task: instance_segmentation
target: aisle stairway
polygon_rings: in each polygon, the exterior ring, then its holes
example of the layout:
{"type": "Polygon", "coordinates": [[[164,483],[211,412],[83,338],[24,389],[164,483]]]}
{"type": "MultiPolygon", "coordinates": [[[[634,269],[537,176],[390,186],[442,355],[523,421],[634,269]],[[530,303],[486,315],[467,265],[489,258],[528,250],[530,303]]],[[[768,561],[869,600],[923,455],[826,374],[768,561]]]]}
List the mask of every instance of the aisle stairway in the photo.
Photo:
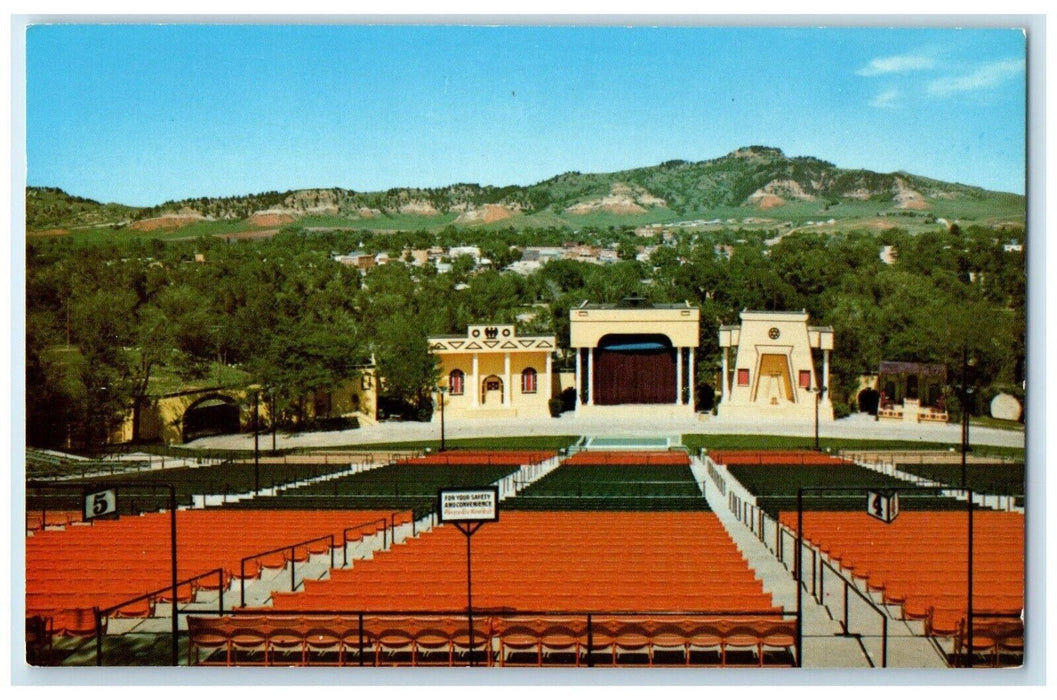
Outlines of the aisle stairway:
{"type": "MultiPolygon", "coordinates": [[[[844,635],[841,625],[824,607],[815,602],[808,590],[802,594],[803,626],[803,668],[867,668],[881,665],[881,641],[880,634],[844,635]]],[[[776,604],[793,611],[796,607],[796,586],[791,574],[766,545],[759,540],[729,509],[726,500],[713,483],[700,459],[695,457],[692,461],[691,468],[710,505],[748,562],[763,582],[764,590],[772,594],[776,604]]],[[[889,620],[887,662],[888,668],[945,668],[946,664],[930,641],[914,634],[906,624],[898,620],[889,620]]],[[[851,619],[878,619],[874,612],[852,595],[849,602],[851,619]]]]}

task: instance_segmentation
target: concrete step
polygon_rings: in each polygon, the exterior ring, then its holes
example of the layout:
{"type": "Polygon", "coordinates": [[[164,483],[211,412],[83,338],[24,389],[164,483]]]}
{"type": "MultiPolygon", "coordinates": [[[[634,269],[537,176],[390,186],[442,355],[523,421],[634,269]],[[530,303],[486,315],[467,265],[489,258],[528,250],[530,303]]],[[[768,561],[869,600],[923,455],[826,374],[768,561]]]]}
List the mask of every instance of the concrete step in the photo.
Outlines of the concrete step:
{"type": "MultiPolygon", "coordinates": [[[[867,603],[851,592],[847,596],[850,633],[846,634],[843,625],[844,587],[831,573],[822,584],[827,606],[819,604],[811,595],[810,558],[805,556],[805,580],[801,595],[801,605],[803,624],[803,667],[808,668],[865,668],[882,665],[882,659],[890,667],[913,668],[942,668],[947,664],[930,639],[921,636],[921,630],[899,620],[888,619],[887,655],[883,648],[882,619],[867,603]]],[[[764,543],[729,510],[726,500],[709,478],[706,469],[698,458],[693,458],[691,467],[696,480],[704,486],[704,495],[744,557],[776,604],[787,610],[795,610],[797,606],[796,583],[791,573],[773,552],[774,542],[767,536],[764,543]]],[[[791,560],[791,552],[786,552],[787,558],[791,560]]]]}

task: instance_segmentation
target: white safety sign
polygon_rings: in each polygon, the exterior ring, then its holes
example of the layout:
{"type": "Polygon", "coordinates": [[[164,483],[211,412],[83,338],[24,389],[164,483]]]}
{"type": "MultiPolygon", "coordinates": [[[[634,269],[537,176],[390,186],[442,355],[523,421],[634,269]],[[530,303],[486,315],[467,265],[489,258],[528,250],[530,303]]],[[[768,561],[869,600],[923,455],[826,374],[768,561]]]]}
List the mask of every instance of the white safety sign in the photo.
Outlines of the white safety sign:
{"type": "Polygon", "coordinates": [[[498,489],[493,487],[442,489],[438,494],[438,510],[440,522],[475,522],[494,521],[498,520],[498,489]]]}

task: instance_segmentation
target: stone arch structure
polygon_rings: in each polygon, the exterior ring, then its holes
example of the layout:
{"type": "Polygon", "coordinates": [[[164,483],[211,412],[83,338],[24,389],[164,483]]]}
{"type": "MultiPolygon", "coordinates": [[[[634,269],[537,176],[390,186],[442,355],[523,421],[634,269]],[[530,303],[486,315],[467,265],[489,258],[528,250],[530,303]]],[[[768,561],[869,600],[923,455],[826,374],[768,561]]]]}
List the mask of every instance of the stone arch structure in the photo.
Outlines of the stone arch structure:
{"type": "Polygon", "coordinates": [[[218,393],[211,393],[195,400],[183,413],[181,420],[181,433],[183,441],[187,442],[204,436],[240,432],[240,407],[235,398],[218,393]]]}

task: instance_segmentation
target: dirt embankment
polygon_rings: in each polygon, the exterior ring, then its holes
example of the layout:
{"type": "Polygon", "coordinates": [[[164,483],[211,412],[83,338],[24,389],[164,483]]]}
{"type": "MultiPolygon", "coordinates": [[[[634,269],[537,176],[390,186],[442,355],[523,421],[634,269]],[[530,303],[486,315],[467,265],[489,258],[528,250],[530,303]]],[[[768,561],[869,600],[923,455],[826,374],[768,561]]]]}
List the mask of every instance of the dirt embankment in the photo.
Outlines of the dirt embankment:
{"type": "Polygon", "coordinates": [[[161,230],[175,230],[194,223],[205,221],[206,217],[196,214],[169,214],[133,222],[129,226],[130,230],[145,232],[149,232],[161,230]]]}
{"type": "Polygon", "coordinates": [[[291,223],[296,220],[294,215],[287,212],[283,212],[266,210],[253,213],[247,218],[247,223],[254,226],[269,227],[280,226],[291,223]]]}
{"type": "Polygon", "coordinates": [[[482,207],[469,209],[457,217],[455,222],[459,224],[488,224],[509,219],[520,213],[520,210],[515,208],[496,204],[487,204],[482,207]]]}
{"type": "Polygon", "coordinates": [[[667,205],[665,200],[654,195],[642,187],[629,185],[624,183],[614,183],[611,187],[610,193],[600,198],[577,203],[566,208],[565,213],[573,215],[586,215],[598,212],[620,215],[633,215],[645,213],[649,207],[663,207],[667,205]]]}

